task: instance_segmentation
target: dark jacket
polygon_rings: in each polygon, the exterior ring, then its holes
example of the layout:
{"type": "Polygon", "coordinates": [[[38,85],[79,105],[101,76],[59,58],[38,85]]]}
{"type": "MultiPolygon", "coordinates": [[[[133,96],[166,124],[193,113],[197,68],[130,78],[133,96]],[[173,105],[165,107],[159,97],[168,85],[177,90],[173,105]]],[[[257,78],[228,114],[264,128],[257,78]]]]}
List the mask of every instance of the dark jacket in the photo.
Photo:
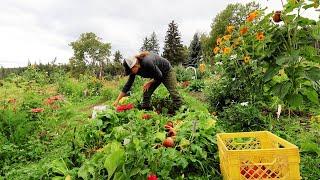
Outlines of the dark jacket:
{"type": "MultiPolygon", "coordinates": [[[[158,55],[151,53],[150,54],[143,58],[140,62],[140,66],[141,66],[137,74],[141,76],[141,77],[154,79],[156,81],[162,81],[163,76],[167,75],[167,74],[172,67],[170,63],[167,59],[163,58],[158,55]]],[[[122,90],[122,92],[126,93],[130,90],[135,79],[136,75],[132,74],[130,74],[128,80],[122,90]]]]}

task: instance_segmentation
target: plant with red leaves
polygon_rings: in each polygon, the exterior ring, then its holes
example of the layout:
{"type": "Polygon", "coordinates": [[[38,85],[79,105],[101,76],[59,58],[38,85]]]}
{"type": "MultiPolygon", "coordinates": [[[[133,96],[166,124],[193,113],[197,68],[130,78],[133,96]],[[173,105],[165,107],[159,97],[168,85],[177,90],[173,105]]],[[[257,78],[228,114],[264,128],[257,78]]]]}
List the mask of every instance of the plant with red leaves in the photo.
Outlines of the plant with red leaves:
{"type": "Polygon", "coordinates": [[[158,180],[158,178],[155,174],[151,173],[152,174],[148,175],[147,180],[158,180]]]}
{"type": "Polygon", "coordinates": [[[117,112],[121,112],[133,109],[134,107],[134,105],[132,104],[126,104],[124,105],[119,105],[116,109],[117,112]]]}
{"type": "Polygon", "coordinates": [[[39,113],[44,111],[44,108],[35,108],[30,110],[32,111],[30,112],[35,113],[39,113]]]}

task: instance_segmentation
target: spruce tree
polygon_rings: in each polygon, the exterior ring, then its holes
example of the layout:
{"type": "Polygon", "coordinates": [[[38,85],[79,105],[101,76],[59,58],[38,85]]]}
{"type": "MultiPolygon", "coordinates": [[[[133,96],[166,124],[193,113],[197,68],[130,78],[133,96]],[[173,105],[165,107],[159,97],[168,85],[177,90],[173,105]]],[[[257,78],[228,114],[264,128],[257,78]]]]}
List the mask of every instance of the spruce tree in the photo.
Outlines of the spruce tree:
{"type": "Polygon", "coordinates": [[[150,37],[149,42],[150,48],[149,52],[150,51],[156,54],[159,54],[159,45],[157,37],[155,32],[153,32],[150,37]]]}
{"type": "Polygon", "coordinates": [[[148,37],[145,37],[143,41],[143,44],[141,48],[140,47],[140,51],[150,51],[150,39],[149,41],[148,37]]]}
{"type": "Polygon", "coordinates": [[[196,67],[198,63],[201,58],[201,44],[200,42],[198,33],[195,33],[189,47],[188,64],[190,66],[196,67]]]}
{"type": "Polygon", "coordinates": [[[177,65],[182,64],[184,60],[183,51],[183,46],[181,42],[181,38],[180,33],[179,33],[177,24],[173,21],[169,24],[169,25],[165,39],[165,42],[163,54],[162,56],[170,61],[172,65],[177,65]]]}
{"type": "Polygon", "coordinates": [[[123,58],[123,57],[120,52],[121,51],[117,50],[114,55],[114,58],[113,62],[116,63],[121,63],[121,61],[123,58]]]}

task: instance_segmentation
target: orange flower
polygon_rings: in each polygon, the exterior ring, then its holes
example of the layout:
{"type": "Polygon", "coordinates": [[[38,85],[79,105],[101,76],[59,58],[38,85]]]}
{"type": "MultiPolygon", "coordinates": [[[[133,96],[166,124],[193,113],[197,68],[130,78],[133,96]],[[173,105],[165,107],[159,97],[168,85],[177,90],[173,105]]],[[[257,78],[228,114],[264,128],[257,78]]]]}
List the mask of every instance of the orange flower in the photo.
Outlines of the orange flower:
{"type": "Polygon", "coordinates": [[[250,56],[246,55],[248,56],[246,56],[243,58],[244,62],[244,63],[248,64],[249,63],[251,59],[250,60],[250,56]]]}
{"type": "Polygon", "coordinates": [[[202,64],[199,65],[199,70],[201,73],[205,72],[206,68],[206,65],[202,63],[202,64]]]}
{"type": "Polygon", "coordinates": [[[229,39],[230,41],[231,35],[225,35],[224,37],[223,35],[223,39],[228,41],[229,39]]]}
{"type": "Polygon", "coordinates": [[[247,33],[248,31],[248,27],[244,27],[240,29],[240,35],[243,35],[247,33]]]}
{"type": "Polygon", "coordinates": [[[258,32],[256,36],[256,39],[260,41],[262,41],[266,38],[265,37],[263,32],[258,32]]]}
{"type": "Polygon", "coordinates": [[[213,50],[214,54],[218,54],[220,50],[220,48],[219,47],[215,47],[213,50]]]}
{"type": "Polygon", "coordinates": [[[222,43],[222,39],[221,38],[217,38],[216,42],[218,46],[222,43]]]}
{"type": "Polygon", "coordinates": [[[234,31],[234,26],[230,25],[228,26],[227,27],[227,31],[228,33],[232,33],[233,29],[234,31]]]}
{"type": "Polygon", "coordinates": [[[227,47],[226,46],[223,50],[223,54],[230,54],[231,52],[231,48],[227,47]]]}
{"type": "Polygon", "coordinates": [[[250,22],[252,22],[258,15],[258,11],[253,11],[255,12],[250,13],[248,17],[247,16],[247,21],[250,22]]]}

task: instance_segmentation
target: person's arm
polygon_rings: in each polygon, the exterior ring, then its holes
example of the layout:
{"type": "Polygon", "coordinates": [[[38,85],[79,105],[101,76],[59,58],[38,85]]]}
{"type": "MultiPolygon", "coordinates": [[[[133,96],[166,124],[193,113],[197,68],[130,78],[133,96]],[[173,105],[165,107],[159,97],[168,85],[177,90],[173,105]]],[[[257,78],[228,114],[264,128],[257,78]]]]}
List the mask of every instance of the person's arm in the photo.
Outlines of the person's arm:
{"type": "Polygon", "coordinates": [[[114,103],[112,104],[115,106],[116,106],[120,103],[119,102],[122,98],[126,96],[126,93],[125,93],[121,91],[118,96],[114,103]]]}
{"type": "Polygon", "coordinates": [[[126,96],[127,93],[131,88],[133,84],[135,79],[135,75],[131,74],[128,79],[128,80],[124,86],[122,90],[119,94],[117,98],[113,104],[115,106],[117,106],[120,100],[125,96],[126,96]]]}

